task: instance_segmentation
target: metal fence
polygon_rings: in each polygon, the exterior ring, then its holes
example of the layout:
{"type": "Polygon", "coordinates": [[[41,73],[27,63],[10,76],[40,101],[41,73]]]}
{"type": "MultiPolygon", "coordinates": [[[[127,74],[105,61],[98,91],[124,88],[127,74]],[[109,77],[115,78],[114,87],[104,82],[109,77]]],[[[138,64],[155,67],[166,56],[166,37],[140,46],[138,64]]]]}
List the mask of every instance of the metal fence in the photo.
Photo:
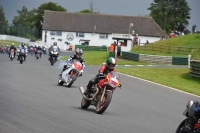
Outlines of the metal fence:
{"type": "Polygon", "coordinates": [[[37,28],[22,26],[2,26],[2,28],[0,30],[0,34],[10,35],[20,37],[26,38],[31,40],[34,41],[38,39],[38,30],[37,28]]]}

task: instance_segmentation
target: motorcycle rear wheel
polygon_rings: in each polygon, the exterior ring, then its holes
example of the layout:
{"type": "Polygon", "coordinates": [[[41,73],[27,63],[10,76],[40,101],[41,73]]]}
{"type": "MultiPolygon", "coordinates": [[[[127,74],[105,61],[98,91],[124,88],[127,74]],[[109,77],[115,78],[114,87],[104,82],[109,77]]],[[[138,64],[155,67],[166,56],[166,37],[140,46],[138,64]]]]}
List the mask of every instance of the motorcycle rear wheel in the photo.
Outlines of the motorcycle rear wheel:
{"type": "Polygon", "coordinates": [[[188,119],[189,118],[187,118],[183,120],[179,125],[175,133],[181,133],[181,130],[183,126],[184,126],[188,119]]]}
{"type": "Polygon", "coordinates": [[[91,105],[91,101],[88,100],[84,98],[82,98],[81,105],[82,109],[86,109],[91,105]]]}
{"type": "Polygon", "coordinates": [[[97,114],[101,114],[106,110],[110,103],[112,98],[112,92],[108,91],[105,93],[102,103],[100,100],[99,100],[96,107],[96,112],[97,114]]]}

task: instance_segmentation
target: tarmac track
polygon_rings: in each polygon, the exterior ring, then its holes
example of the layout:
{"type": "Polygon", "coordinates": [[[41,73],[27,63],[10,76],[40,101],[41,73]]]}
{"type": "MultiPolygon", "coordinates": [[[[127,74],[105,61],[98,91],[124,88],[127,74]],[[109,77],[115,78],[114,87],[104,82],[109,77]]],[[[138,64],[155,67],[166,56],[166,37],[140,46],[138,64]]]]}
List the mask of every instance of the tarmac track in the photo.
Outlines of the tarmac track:
{"type": "MultiPolygon", "coordinates": [[[[82,97],[78,88],[80,86],[85,87],[90,79],[97,73],[98,66],[86,66],[86,69],[82,76],[75,81],[71,88],[67,88],[66,86],[57,86],[58,76],[65,62],[59,61],[52,67],[47,59],[47,55],[44,55],[38,60],[33,56],[28,55],[27,60],[22,65],[16,60],[10,61],[7,54],[0,54],[0,133],[174,133],[179,124],[185,118],[182,114],[189,99],[194,100],[199,100],[198,97],[184,93],[162,86],[135,78],[120,74],[122,89],[118,89],[114,92],[112,100],[108,108],[102,115],[96,114],[94,106],[91,106],[86,110],[81,109],[80,105],[82,97]]],[[[70,55],[73,53],[69,52],[67,53],[62,53],[62,55],[70,55]]]]}

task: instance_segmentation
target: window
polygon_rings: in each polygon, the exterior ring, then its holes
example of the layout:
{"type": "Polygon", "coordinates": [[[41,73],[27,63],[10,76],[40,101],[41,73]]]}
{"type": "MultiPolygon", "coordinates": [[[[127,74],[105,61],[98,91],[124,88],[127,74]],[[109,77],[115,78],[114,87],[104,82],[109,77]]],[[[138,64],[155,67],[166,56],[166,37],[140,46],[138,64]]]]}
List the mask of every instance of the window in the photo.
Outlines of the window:
{"type": "Polygon", "coordinates": [[[107,39],[108,38],[108,34],[99,34],[99,38],[102,39],[107,39]]]}
{"type": "Polygon", "coordinates": [[[76,32],[76,37],[84,37],[84,33],[76,32]]]}
{"type": "Polygon", "coordinates": [[[60,31],[50,31],[50,35],[55,36],[62,36],[62,32],[60,31]]]}

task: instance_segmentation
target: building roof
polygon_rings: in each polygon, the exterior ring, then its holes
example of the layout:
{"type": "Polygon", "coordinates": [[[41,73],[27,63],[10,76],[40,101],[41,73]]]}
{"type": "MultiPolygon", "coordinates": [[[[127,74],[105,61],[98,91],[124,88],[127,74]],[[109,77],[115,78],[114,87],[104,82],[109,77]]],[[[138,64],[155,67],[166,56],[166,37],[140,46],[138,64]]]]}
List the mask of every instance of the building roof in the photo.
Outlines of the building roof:
{"type": "Polygon", "coordinates": [[[72,32],[95,33],[111,34],[114,33],[125,34],[129,34],[129,31],[133,30],[134,30],[136,34],[139,34],[139,36],[148,36],[157,37],[164,36],[164,32],[163,31],[159,26],[151,17],[137,16],[128,16],[112,15],[98,14],[78,13],[73,13],[54,11],[49,11],[45,10],[44,15],[43,26],[43,30],[60,31],[72,32]],[[135,25],[130,29],[130,23],[132,23],[135,25]]]}

